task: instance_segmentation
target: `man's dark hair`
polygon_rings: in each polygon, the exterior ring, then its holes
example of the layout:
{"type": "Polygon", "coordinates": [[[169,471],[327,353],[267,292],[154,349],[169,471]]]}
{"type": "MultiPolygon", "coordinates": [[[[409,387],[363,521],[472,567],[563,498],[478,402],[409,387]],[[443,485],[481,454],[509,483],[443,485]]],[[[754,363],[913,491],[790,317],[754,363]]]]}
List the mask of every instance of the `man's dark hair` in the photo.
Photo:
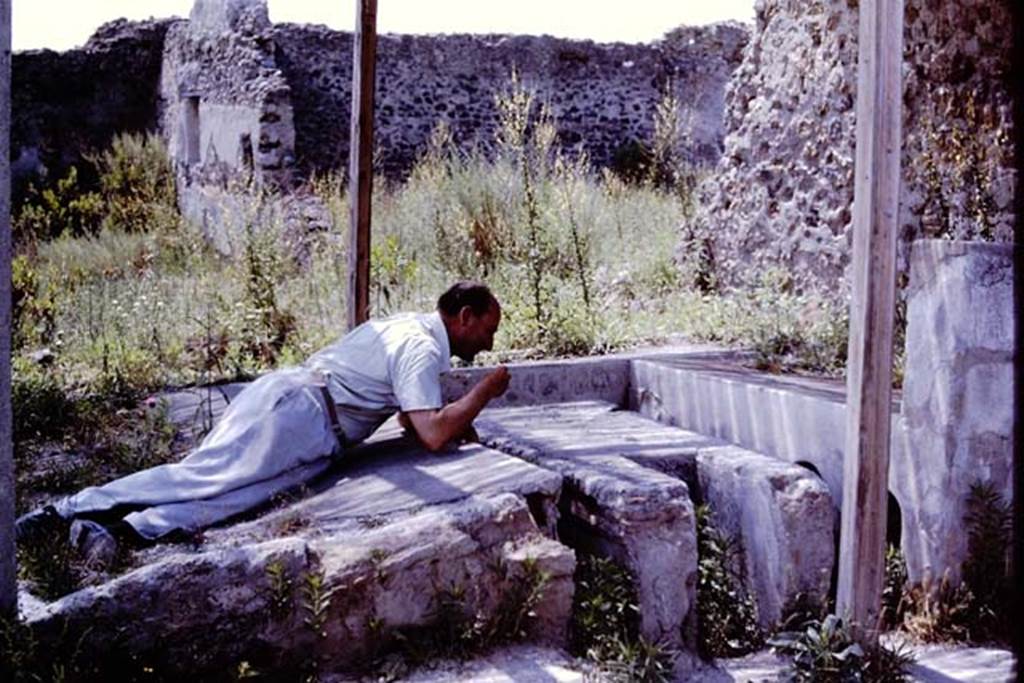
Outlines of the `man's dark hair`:
{"type": "Polygon", "coordinates": [[[468,306],[474,315],[478,317],[486,314],[492,307],[498,305],[497,300],[486,285],[478,282],[465,280],[457,282],[439,297],[437,304],[438,310],[448,316],[456,316],[463,307],[468,306]]]}

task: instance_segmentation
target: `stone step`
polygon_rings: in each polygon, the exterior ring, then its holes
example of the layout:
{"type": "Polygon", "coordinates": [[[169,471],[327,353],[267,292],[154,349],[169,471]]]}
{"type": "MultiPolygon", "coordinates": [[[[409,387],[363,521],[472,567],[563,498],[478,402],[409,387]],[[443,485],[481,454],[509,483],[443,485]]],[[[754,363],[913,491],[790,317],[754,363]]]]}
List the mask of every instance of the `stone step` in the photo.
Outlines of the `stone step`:
{"type": "Polygon", "coordinates": [[[715,512],[717,526],[738,540],[742,576],[747,590],[757,601],[761,625],[770,629],[801,601],[819,602],[827,598],[834,559],[835,509],[827,488],[821,480],[803,468],[687,430],[669,426],[603,402],[591,401],[541,406],[487,410],[476,423],[484,443],[565,475],[561,529],[573,522],[596,531],[616,553],[638,577],[646,635],[664,637],[670,629],[683,625],[695,603],[696,547],[693,537],[693,502],[708,502],[715,512]],[[678,614],[676,622],[664,616],[670,613],[678,614]]]}

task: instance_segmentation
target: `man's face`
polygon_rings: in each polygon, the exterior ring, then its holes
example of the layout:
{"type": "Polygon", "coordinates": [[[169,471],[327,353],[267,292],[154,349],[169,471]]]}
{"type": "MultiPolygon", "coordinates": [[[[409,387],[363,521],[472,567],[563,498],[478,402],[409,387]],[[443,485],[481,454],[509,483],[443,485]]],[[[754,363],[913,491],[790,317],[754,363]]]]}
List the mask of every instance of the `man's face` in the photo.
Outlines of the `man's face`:
{"type": "Polygon", "coordinates": [[[478,352],[491,350],[493,346],[493,339],[501,320],[501,311],[499,306],[493,304],[484,315],[477,316],[467,307],[462,310],[459,315],[459,331],[453,345],[453,350],[455,354],[470,363],[478,352]]]}

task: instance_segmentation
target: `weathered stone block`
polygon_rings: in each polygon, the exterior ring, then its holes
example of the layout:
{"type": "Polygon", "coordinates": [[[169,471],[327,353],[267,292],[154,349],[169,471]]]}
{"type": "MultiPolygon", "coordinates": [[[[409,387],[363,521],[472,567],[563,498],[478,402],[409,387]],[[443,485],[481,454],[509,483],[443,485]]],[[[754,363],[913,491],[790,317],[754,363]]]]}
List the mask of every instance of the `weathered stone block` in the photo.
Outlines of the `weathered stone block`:
{"type": "Polygon", "coordinates": [[[557,472],[564,477],[559,534],[563,540],[584,551],[609,556],[625,565],[636,578],[642,633],[648,639],[693,649],[695,644],[696,534],[693,508],[685,482],[636,464],[621,454],[623,450],[635,453],[644,450],[642,445],[609,438],[610,434],[596,431],[612,414],[613,406],[598,402],[528,408],[491,409],[476,421],[483,442],[557,472]]]}
{"type": "Polygon", "coordinates": [[[800,607],[803,600],[808,604],[824,604],[829,594],[831,574],[835,558],[835,527],[838,515],[826,484],[806,469],[730,445],[702,447],[696,455],[700,494],[714,512],[714,521],[719,528],[735,537],[739,543],[741,574],[745,588],[757,601],[759,624],[766,629],[776,627],[792,609],[800,607]]]}
{"type": "Polygon", "coordinates": [[[43,642],[56,642],[66,632],[82,638],[86,658],[100,662],[142,662],[163,672],[223,673],[245,659],[262,671],[284,671],[317,662],[322,670],[343,670],[368,663],[395,633],[429,627],[437,618],[442,594],[454,597],[468,617],[485,621],[518,606],[513,603],[533,569],[548,576],[529,634],[532,640],[565,645],[573,595],[574,553],[550,537],[558,518],[555,504],[563,477],[522,460],[471,444],[441,455],[430,455],[400,435],[397,426],[387,426],[365,445],[346,454],[346,462],[308,486],[307,497],[246,521],[208,530],[195,552],[182,551],[182,546],[160,545],[137,554],[132,571],[49,604],[23,599],[23,617],[41,631],[43,642]],[[309,621],[319,599],[322,613],[314,630],[309,621]],[[540,530],[534,517],[539,515],[551,529],[540,530]]]}
{"type": "Polygon", "coordinates": [[[1012,499],[1013,415],[1015,331],[1013,297],[1013,245],[925,240],[914,243],[907,307],[908,322],[902,419],[906,443],[905,454],[890,461],[893,477],[903,508],[903,546],[911,580],[919,581],[928,573],[938,576],[949,570],[955,581],[967,554],[967,536],[964,532],[965,501],[973,482],[991,482],[1009,503],[1012,499]]]}
{"type": "MultiPolygon", "coordinates": [[[[488,410],[479,421],[482,438],[493,447],[525,457],[565,476],[562,539],[574,543],[565,530],[572,530],[570,519],[582,520],[611,537],[624,532],[611,521],[631,514],[639,520],[666,503],[651,492],[668,492],[662,479],[654,477],[644,495],[622,493],[621,486],[636,486],[645,476],[641,470],[623,465],[621,458],[684,481],[688,485],[685,495],[712,505],[719,528],[737,538],[744,586],[758,604],[761,625],[771,629],[801,600],[821,603],[828,595],[835,551],[836,507],[825,483],[809,470],[694,432],[668,426],[600,402],[581,402],[540,407],[488,410]]],[[[648,534],[653,525],[646,521],[627,535],[648,534]]],[[[651,565],[652,573],[667,571],[664,558],[651,565]]]]}

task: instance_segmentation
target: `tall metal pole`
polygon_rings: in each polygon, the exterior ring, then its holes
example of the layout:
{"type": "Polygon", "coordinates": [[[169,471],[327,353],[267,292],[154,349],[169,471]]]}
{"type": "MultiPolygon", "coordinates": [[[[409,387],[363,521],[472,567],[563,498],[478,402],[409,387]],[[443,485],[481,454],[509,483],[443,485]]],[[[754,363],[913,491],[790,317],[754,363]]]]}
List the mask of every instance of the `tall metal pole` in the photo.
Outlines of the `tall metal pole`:
{"type": "Polygon", "coordinates": [[[902,95],[903,0],[860,0],[853,239],[852,292],[847,380],[847,422],[837,604],[837,614],[849,619],[861,641],[876,641],[884,572],[884,545],[886,538],[887,491],[891,421],[893,329],[895,313],[895,262],[900,174],[902,95]]]}
{"type": "Polygon", "coordinates": [[[17,614],[17,601],[14,527],[14,488],[15,484],[12,439],[11,370],[11,277],[10,162],[11,72],[11,0],[0,0],[0,616],[17,614]]]}
{"type": "Polygon", "coordinates": [[[348,325],[350,329],[367,320],[369,311],[369,286],[372,184],[373,128],[375,85],[376,47],[377,43],[376,26],[377,0],[358,0],[355,32],[353,38],[353,71],[349,171],[351,207],[350,230],[348,310],[348,325]]]}

